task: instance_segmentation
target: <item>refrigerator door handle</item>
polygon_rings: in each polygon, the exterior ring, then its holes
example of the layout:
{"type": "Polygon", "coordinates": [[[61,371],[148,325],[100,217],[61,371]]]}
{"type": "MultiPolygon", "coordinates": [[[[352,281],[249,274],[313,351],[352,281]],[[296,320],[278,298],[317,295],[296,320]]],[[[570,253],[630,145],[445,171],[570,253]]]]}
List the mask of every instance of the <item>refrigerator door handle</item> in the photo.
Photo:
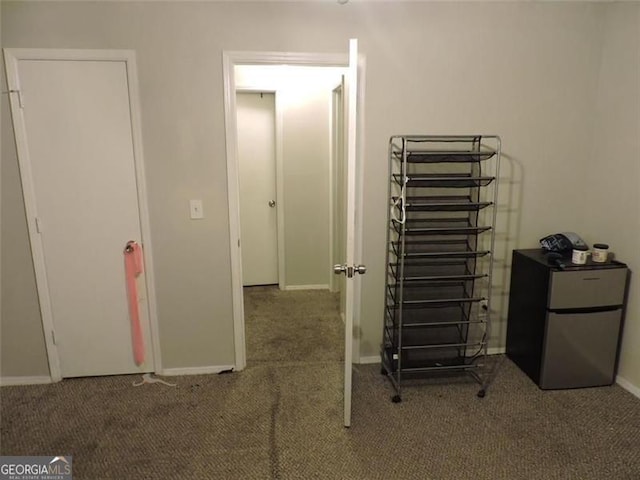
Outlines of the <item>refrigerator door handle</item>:
{"type": "Polygon", "coordinates": [[[557,314],[561,315],[566,314],[583,314],[603,312],[612,311],[618,310],[624,307],[621,305],[609,305],[607,306],[594,307],[578,308],[556,309],[547,309],[548,312],[557,314]]]}

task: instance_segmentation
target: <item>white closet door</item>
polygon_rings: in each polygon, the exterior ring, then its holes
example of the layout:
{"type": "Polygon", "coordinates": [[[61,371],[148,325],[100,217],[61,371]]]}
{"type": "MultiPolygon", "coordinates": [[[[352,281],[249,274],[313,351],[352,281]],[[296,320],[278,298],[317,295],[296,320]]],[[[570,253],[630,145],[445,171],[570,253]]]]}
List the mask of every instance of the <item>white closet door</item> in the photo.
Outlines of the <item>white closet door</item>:
{"type": "Polygon", "coordinates": [[[243,286],[278,284],[278,249],[276,191],[275,120],[275,93],[238,93],[236,98],[239,166],[241,237],[243,286]]]}
{"type": "Polygon", "coordinates": [[[23,181],[32,184],[31,212],[36,216],[44,267],[38,282],[41,300],[49,299],[55,341],[62,377],[69,377],[147,372],[153,370],[149,315],[144,273],[138,280],[140,297],[139,308],[146,351],[146,362],[139,366],[134,363],[131,330],[126,291],[123,250],[128,240],[142,241],[132,134],[131,110],[126,61],[42,60],[14,61],[23,108],[14,110],[14,122],[26,141],[20,158],[23,181]]]}

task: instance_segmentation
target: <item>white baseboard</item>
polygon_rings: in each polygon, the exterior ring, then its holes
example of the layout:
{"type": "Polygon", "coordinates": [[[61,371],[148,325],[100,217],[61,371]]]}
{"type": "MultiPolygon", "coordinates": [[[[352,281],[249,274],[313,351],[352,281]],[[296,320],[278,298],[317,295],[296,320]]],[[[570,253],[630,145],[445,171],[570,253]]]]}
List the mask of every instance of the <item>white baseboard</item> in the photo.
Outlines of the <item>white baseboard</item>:
{"type": "Polygon", "coordinates": [[[219,366],[190,367],[180,368],[167,368],[155,373],[161,376],[169,376],[192,375],[217,374],[224,371],[229,371],[234,369],[236,367],[233,365],[223,365],[219,366]]]}
{"type": "MultiPolygon", "coordinates": [[[[164,376],[194,375],[213,374],[217,374],[221,372],[235,369],[235,365],[223,365],[219,366],[192,367],[180,368],[172,368],[164,369],[156,373],[157,375],[164,376]]],[[[26,376],[22,377],[14,376],[5,376],[0,378],[0,386],[19,386],[24,385],[47,384],[53,383],[49,376],[26,376]]]]}
{"type": "Polygon", "coordinates": [[[491,347],[487,349],[487,354],[490,355],[505,354],[506,352],[506,347],[491,347]]]}
{"type": "Polygon", "coordinates": [[[616,375],[616,383],[629,392],[635,396],[639,398],[640,398],[640,387],[637,386],[632,383],[626,379],[618,375],[617,377],[616,375]]]}
{"type": "Polygon", "coordinates": [[[329,286],[328,284],[324,284],[322,285],[288,285],[284,287],[284,290],[290,291],[297,290],[329,290],[329,286]]]}
{"type": "Polygon", "coordinates": [[[4,377],[0,377],[0,386],[14,386],[27,385],[44,384],[48,384],[52,383],[51,376],[26,376],[22,377],[14,376],[6,376],[4,377]]]}
{"type": "Polygon", "coordinates": [[[372,356],[366,356],[362,357],[362,355],[359,359],[359,364],[370,364],[381,363],[381,360],[380,355],[376,355],[372,356]]]}

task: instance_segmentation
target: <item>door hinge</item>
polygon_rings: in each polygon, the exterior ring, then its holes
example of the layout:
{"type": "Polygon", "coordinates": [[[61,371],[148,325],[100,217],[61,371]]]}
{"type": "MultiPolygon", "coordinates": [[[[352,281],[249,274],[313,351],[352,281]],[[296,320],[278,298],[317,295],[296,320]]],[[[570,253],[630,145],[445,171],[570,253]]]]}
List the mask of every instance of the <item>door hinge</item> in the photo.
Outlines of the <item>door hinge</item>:
{"type": "Polygon", "coordinates": [[[53,329],[51,332],[52,340],[54,345],[57,345],[55,334],[55,332],[53,329]]]}
{"type": "Polygon", "coordinates": [[[40,217],[35,217],[35,224],[37,233],[42,233],[42,224],[40,219],[38,218],[40,217]]]}

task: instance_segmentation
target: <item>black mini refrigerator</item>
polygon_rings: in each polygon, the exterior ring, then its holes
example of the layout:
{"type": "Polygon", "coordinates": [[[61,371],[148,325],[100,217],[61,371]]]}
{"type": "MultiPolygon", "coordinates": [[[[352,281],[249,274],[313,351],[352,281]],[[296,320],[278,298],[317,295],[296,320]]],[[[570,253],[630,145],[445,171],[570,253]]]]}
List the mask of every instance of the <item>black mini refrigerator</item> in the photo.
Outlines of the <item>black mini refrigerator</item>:
{"type": "Polygon", "coordinates": [[[624,263],[611,260],[605,263],[596,263],[589,261],[584,265],[573,265],[569,258],[559,265],[550,263],[544,251],[539,249],[513,251],[507,334],[507,354],[541,389],[562,389],[611,385],[614,381],[628,276],[628,268],[624,263]]]}

